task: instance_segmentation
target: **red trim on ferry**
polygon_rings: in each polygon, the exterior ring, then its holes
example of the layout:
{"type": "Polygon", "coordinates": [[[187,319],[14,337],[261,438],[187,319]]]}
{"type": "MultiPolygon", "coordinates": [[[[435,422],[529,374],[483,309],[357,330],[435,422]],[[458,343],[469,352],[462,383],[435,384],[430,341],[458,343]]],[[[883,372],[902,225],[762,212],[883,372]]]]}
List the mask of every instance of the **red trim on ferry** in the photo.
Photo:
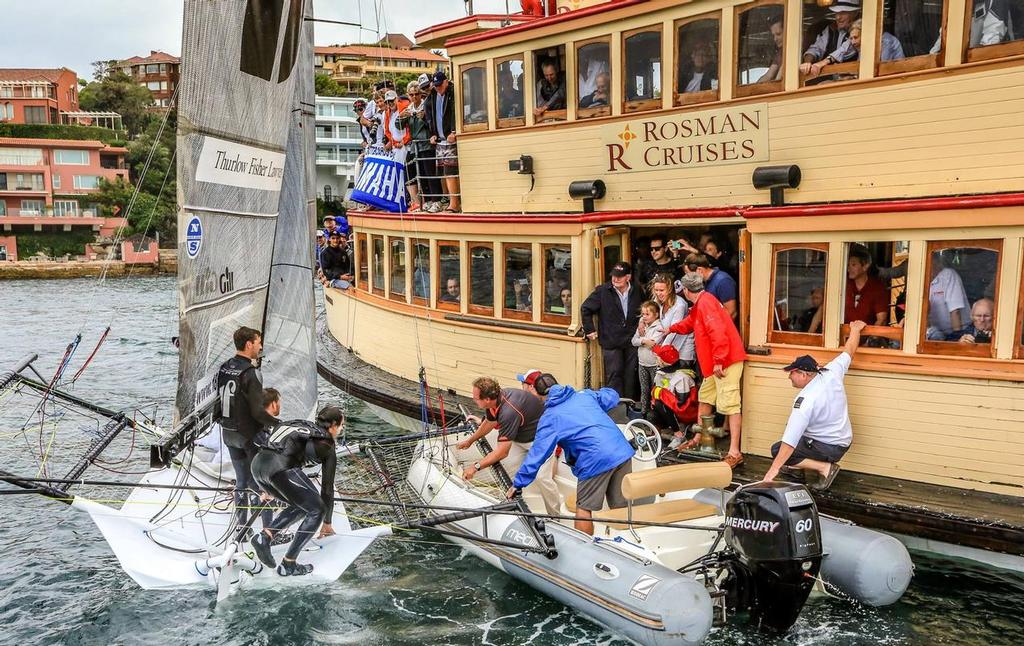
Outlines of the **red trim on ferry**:
{"type": "Polygon", "coordinates": [[[863,214],[898,212],[918,212],[922,211],[1019,206],[1024,205],[1024,193],[1005,193],[1007,194],[958,196],[928,198],[808,205],[795,205],[779,207],[751,207],[743,211],[744,218],[782,217],[863,214]]]}
{"type": "Polygon", "coordinates": [[[519,25],[515,25],[495,30],[455,38],[446,42],[446,47],[450,47],[460,45],[483,41],[496,37],[512,34],[543,26],[555,24],[602,13],[647,2],[649,0],[613,0],[609,2],[533,20],[519,25]]]}
{"type": "Polygon", "coordinates": [[[707,209],[631,211],[610,211],[587,214],[578,213],[522,214],[454,214],[450,215],[417,213],[391,213],[385,212],[348,210],[349,215],[392,221],[411,220],[445,222],[528,223],[547,223],[568,224],[647,219],[685,219],[719,217],[733,217],[742,215],[742,210],[738,208],[711,208],[707,209]]]}
{"type": "Polygon", "coordinates": [[[518,13],[520,14],[476,14],[433,25],[415,32],[414,36],[418,39],[422,35],[428,34],[432,32],[450,28],[479,21],[498,21],[505,20],[522,22],[535,21],[537,17],[518,13]]]}

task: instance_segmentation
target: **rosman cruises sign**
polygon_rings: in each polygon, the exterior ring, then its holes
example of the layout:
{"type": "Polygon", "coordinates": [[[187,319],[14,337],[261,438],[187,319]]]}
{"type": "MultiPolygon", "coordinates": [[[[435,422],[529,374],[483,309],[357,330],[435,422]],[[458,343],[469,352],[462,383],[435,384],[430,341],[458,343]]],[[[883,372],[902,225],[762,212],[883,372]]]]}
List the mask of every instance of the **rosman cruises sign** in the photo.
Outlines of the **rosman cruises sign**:
{"type": "Polygon", "coordinates": [[[716,165],[764,161],[769,158],[767,104],[756,104],[718,110],[680,113],[671,116],[621,122],[602,127],[601,140],[606,150],[606,172],[629,172],[702,167],[716,165]]]}

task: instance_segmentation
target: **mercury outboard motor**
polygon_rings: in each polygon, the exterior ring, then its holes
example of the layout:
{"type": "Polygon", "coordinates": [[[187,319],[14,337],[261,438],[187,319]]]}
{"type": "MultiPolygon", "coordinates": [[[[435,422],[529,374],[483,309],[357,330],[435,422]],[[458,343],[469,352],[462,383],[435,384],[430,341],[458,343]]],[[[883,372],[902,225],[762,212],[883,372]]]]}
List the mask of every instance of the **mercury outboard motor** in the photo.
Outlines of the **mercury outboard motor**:
{"type": "Polygon", "coordinates": [[[726,505],[725,540],[734,555],[730,567],[732,581],[728,584],[727,601],[735,610],[748,610],[751,622],[765,630],[781,633],[787,631],[796,620],[813,586],[822,562],[822,544],[818,513],[813,499],[803,486],[781,482],[762,482],[740,488],[726,505]]]}

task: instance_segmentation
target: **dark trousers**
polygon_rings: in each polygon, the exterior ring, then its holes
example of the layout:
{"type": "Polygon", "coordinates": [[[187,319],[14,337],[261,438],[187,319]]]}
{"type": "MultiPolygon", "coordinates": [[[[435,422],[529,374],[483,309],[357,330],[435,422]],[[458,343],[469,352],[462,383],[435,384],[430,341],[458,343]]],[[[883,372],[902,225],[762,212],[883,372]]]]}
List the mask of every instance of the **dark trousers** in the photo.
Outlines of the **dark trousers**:
{"type": "Polygon", "coordinates": [[[602,354],[604,366],[605,386],[616,390],[621,397],[637,400],[639,396],[638,360],[637,349],[631,345],[620,348],[608,349],[602,348],[602,354]]]}
{"type": "Polygon", "coordinates": [[[436,165],[435,150],[431,148],[417,148],[415,161],[418,190],[421,196],[421,202],[431,202],[438,201],[445,195],[436,165]]]}
{"type": "Polygon", "coordinates": [[[674,412],[666,406],[661,400],[653,402],[652,410],[652,417],[651,421],[661,430],[667,430],[673,433],[680,430],[679,422],[674,412]]]}
{"type": "Polygon", "coordinates": [[[273,532],[282,531],[301,518],[302,520],[288,549],[285,558],[291,561],[295,560],[303,548],[319,529],[325,516],[325,507],[317,487],[301,469],[295,468],[271,474],[260,473],[260,482],[267,491],[276,498],[290,505],[278,514],[266,527],[273,532]]]}
{"type": "Polygon", "coordinates": [[[250,509],[255,513],[257,508],[263,507],[259,514],[264,528],[271,523],[273,510],[261,503],[260,498],[261,488],[252,475],[252,463],[259,450],[250,441],[245,448],[240,448],[226,445],[236,475],[234,496],[235,504],[235,518],[240,527],[248,521],[250,509]]]}
{"type": "MultiPolygon", "coordinates": [[[[806,459],[830,463],[839,462],[848,450],[850,446],[843,446],[828,444],[804,437],[798,443],[790,457],[786,462],[786,466],[793,466],[806,459]]],[[[773,457],[777,456],[781,446],[781,442],[777,442],[772,445],[770,450],[773,457]]]]}

